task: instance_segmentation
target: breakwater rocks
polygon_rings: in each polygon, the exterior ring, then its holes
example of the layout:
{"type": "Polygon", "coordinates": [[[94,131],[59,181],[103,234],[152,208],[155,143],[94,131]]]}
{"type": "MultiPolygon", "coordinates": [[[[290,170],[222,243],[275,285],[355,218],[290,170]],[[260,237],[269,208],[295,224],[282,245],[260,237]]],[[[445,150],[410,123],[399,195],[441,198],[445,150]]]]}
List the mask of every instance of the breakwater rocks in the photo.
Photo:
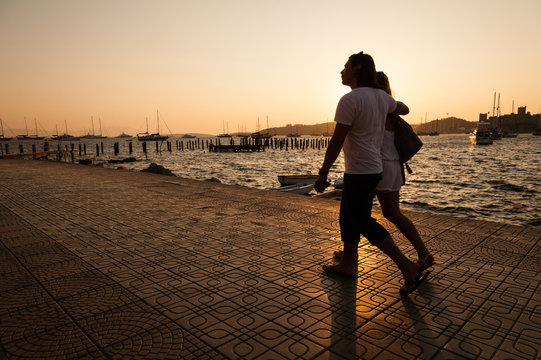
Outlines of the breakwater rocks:
{"type": "Polygon", "coordinates": [[[142,171],[140,172],[148,172],[163,175],[172,176],[176,176],[168,169],[167,169],[164,167],[155,163],[151,163],[148,168],[140,170],[142,171]]]}

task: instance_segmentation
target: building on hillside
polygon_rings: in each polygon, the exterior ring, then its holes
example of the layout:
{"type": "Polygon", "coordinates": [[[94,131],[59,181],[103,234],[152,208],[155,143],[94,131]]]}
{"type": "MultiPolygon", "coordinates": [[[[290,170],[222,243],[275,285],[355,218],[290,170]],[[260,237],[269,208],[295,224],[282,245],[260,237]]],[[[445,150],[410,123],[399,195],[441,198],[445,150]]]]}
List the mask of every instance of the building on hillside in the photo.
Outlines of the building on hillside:
{"type": "Polygon", "coordinates": [[[536,114],[532,115],[531,113],[526,111],[526,106],[518,107],[518,113],[514,113],[496,116],[491,116],[487,113],[479,113],[479,122],[490,122],[492,128],[496,128],[502,131],[521,133],[526,133],[534,131],[539,128],[541,128],[541,114],[536,114]]]}

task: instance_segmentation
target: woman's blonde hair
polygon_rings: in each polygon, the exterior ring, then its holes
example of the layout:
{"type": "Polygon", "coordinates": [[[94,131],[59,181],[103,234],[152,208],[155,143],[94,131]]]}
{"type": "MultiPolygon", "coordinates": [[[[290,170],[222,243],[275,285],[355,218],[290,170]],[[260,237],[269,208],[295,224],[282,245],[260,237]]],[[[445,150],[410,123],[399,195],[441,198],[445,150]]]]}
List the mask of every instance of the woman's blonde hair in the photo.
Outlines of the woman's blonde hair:
{"type": "Polygon", "coordinates": [[[380,71],[378,72],[377,72],[376,76],[379,87],[390,95],[393,96],[393,94],[390,85],[389,80],[387,76],[384,72],[380,71]]]}

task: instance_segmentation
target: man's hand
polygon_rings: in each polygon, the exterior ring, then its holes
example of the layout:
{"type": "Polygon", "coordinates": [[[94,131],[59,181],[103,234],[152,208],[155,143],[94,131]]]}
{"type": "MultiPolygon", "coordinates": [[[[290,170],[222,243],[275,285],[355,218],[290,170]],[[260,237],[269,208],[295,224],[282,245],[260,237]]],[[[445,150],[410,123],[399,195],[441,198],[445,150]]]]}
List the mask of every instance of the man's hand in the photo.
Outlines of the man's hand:
{"type": "Polygon", "coordinates": [[[327,176],[325,175],[319,175],[319,176],[314,185],[314,190],[315,188],[316,192],[321,193],[325,190],[326,187],[330,185],[330,184],[327,180],[327,176]]]}

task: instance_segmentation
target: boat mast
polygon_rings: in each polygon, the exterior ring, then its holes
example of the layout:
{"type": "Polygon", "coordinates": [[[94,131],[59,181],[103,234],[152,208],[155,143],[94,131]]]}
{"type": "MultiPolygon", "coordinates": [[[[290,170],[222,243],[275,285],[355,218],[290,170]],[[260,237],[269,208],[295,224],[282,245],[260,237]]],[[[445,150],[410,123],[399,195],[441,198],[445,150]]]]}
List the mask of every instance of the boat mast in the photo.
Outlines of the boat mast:
{"type": "Polygon", "coordinates": [[[500,111],[500,93],[498,93],[498,101],[496,110],[497,114],[497,121],[498,131],[502,130],[501,129],[500,111]]]}
{"type": "Polygon", "coordinates": [[[4,132],[2,119],[0,117],[0,125],[2,138],[4,138],[4,132]]]}
{"type": "Polygon", "coordinates": [[[37,120],[35,117],[35,123],[36,133],[36,137],[38,137],[38,129],[37,124],[37,120]]]}
{"type": "Polygon", "coordinates": [[[28,128],[27,124],[26,117],[24,117],[26,132],[26,136],[30,135],[28,133],[28,128]]]}
{"type": "Polygon", "coordinates": [[[494,92],[493,108],[492,116],[494,117],[495,116],[496,96],[496,92],[494,92]]]}
{"type": "Polygon", "coordinates": [[[157,134],[159,134],[159,114],[157,109],[157,134]]]}
{"type": "Polygon", "coordinates": [[[102,129],[101,122],[101,118],[99,118],[99,122],[100,132],[100,136],[102,136],[102,129]]]}
{"type": "Polygon", "coordinates": [[[91,116],[92,131],[92,136],[93,136],[95,135],[94,126],[93,120],[93,116],[91,116]]]}

